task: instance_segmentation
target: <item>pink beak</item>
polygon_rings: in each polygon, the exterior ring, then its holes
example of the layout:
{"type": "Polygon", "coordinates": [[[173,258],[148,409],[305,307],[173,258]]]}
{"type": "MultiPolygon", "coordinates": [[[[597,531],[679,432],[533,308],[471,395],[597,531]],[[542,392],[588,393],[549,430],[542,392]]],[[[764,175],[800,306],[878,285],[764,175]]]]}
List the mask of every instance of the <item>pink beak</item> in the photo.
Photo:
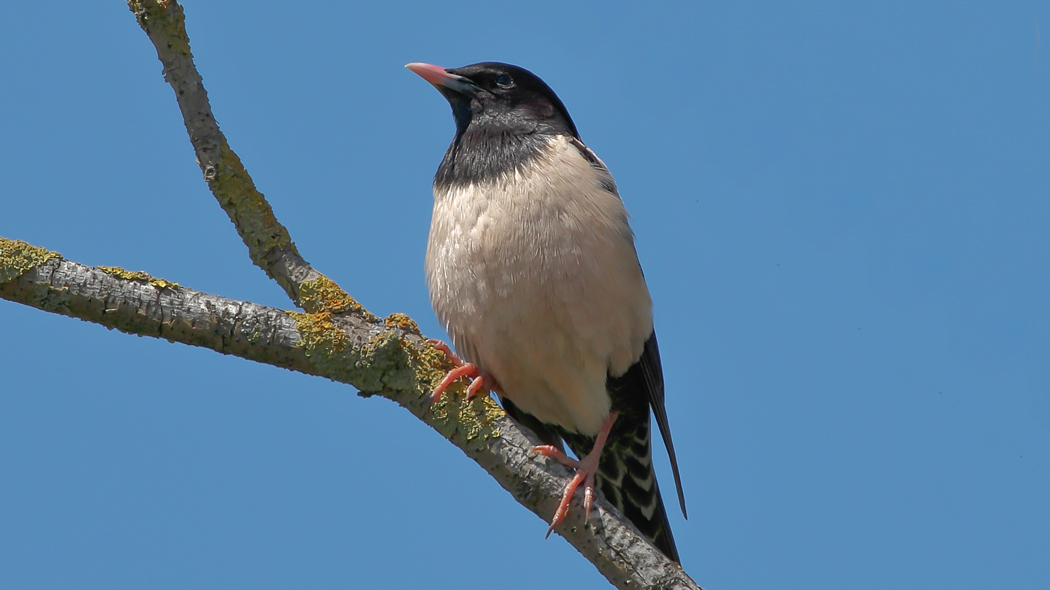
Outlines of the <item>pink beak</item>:
{"type": "Polygon", "coordinates": [[[444,68],[434,65],[418,62],[406,64],[405,67],[418,75],[431,84],[437,86],[444,86],[447,79],[451,77],[444,68]]]}
{"type": "Polygon", "coordinates": [[[439,89],[444,88],[469,96],[474,95],[481,89],[469,79],[465,77],[449,73],[446,69],[439,66],[417,62],[406,64],[405,67],[418,75],[439,89]]]}

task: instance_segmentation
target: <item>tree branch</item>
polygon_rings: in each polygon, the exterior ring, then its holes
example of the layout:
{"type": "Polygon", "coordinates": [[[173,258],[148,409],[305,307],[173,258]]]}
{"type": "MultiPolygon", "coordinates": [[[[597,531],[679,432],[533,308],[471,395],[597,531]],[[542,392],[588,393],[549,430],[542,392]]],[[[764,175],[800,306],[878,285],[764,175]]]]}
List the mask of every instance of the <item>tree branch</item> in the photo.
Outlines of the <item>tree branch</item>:
{"type": "Polygon", "coordinates": [[[214,118],[201,77],[195,66],[190,48],[182,6],[173,0],[143,1],[129,0],[127,4],[153,43],[163,67],[163,75],[174,91],[200,168],[211,191],[231,220],[248,249],[251,260],[280,285],[294,302],[309,311],[300,300],[300,287],[307,282],[330,282],[301,257],[287,230],[276,218],[271,207],[259,191],[238,157],[232,150],[214,118]]]}
{"type": "MultiPolygon", "coordinates": [[[[545,520],[553,512],[571,475],[560,463],[529,453],[539,442],[531,432],[512,421],[490,397],[480,396],[466,404],[463,384],[457,384],[427,411],[432,388],[450,367],[445,356],[432,348],[407,316],[396,314],[374,324],[354,315],[334,315],[326,310],[313,313],[291,312],[203,293],[139,272],[131,272],[115,267],[90,267],[65,260],[56,252],[0,237],[0,297],[46,311],[73,317],[132,334],[166,339],[346,383],[359,389],[362,396],[379,395],[400,404],[442,434],[488,472],[520,503],[545,520]]],[[[619,588],[698,588],[679,566],[669,560],[641,535],[618,511],[599,496],[588,521],[584,522],[582,502],[576,497],[567,519],[554,530],[563,536],[619,588]]]]}
{"type": "MultiPolygon", "coordinates": [[[[164,69],[164,76],[174,90],[205,180],[248,248],[251,260],[273,278],[305,313],[284,311],[198,292],[146,274],[112,267],[93,268],[64,260],[55,252],[0,237],[0,297],[47,311],[78,318],[133,334],[163,338],[346,383],[359,389],[362,396],[379,395],[395,401],[441,433],[487,471],[519,502],[545,521],[554,512],[571,474],[557,462],[529,454],[538,441],[532,433],[513,422],[491,398],[482,395],[465,404],[463,385],[458,384],[430,408],[430,392],[450,367],[445,356],[431,347],[410,318],[398,313],[381,320],[367,311],[336,284],[307,264],[217,127],[199,74],[193,64],[182,6],[173,0],[128,0],[128,5],[156,48],[164,69]]],[[[683,571],[646,540],[618,511],[599,496],[588,521],[584,517],[581,500],[575,497],[568,517],[555,530],[581,552],[612,584],[621,589],[656,588],[699,588],[683,571]]]]}

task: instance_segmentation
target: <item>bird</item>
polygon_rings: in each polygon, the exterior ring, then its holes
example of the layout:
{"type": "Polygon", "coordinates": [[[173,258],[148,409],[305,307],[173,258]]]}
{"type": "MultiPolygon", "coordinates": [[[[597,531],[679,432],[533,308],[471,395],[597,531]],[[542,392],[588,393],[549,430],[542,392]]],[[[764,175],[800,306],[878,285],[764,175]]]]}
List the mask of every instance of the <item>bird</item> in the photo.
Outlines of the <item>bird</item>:
{"type": "Polygon", "coordinates": [[[453,381],[469,377],[468,398],[479,392],[495,392],[508,415],[533,431],[544,444],[532,449],[576,470],[548,527],[547,536],[565,516],[574,493],[582,483],[587,516],[597,490],[669,559],[680,561],[652,463],[651,411],[667,449],[682,513],[686,515],[685,498],[666,413],[663,375],[653,320],[652,302],[637,255],[628,215],[609,169],[582,140],[564,104],[547,84],[525,68],[498,62],[485,62],[452,69],[415,62],[405,66],[435,87],[450,104],[457,131],[438,168],[433,183],[434,206],[425,258],[426,281],[433,308],[453,344],[430,341],[447,355],[454,367],[432,393],[436,401],[453,381]],[[578,459],[565,455],[564,441],[578,459]]]}

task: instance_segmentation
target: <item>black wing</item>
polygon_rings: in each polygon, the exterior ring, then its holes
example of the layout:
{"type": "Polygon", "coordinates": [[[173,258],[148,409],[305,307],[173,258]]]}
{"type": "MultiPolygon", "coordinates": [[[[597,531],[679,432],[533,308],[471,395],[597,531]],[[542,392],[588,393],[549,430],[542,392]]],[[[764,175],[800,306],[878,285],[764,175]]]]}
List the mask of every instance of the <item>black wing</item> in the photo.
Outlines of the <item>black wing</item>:
{"type": "Polygon", "coordinates": [[[666,413],[664,387],[662,369],[655,331],[646,342],[640,362],[647,389],[649,402],[669,456],[681,509],[684,517],[688,518],[678,464],[666,413]]]}

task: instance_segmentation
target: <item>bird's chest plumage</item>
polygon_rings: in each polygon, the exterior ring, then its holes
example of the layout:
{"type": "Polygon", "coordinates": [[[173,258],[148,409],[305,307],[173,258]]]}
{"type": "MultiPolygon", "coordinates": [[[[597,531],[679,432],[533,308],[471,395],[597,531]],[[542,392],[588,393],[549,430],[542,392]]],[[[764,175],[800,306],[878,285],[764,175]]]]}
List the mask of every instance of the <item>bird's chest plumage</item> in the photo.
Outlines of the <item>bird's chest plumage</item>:
{"type": "Polygon", "coordinates": [[[522,409],[544,421],[593,436],[611,407],[605,385],[608,374],[620,375],[640,356],[643,344],[652,332],[651,303],[641,274],[622,202],[568,138],[556,137],[540,155],[510,173],[492,179],[435,189],[435,204],[426,259],[426,272],[432,303],[460,354],[494,376],[507,396],[522,409]]]}

